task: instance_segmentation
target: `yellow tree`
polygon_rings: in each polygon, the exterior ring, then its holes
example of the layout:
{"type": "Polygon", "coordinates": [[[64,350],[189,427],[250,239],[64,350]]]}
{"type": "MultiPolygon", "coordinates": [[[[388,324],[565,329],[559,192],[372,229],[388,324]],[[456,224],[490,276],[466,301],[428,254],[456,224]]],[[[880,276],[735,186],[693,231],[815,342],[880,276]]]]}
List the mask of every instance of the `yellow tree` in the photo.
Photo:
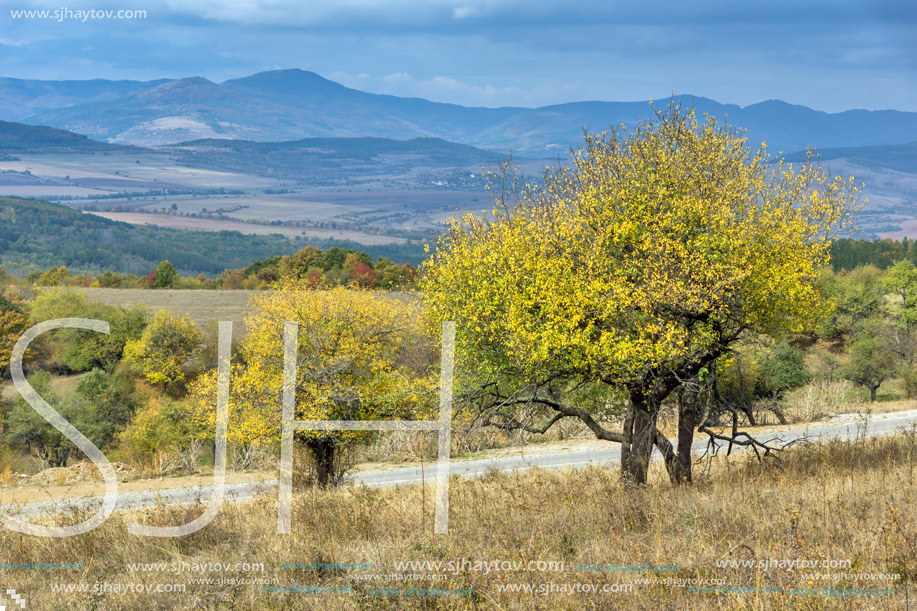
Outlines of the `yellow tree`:
{"type": "Polygon", "coordinates": [[[150,383],[168,386],[182,382],[185,378],[185,366],[193,353],[203,340],[203,336],[189,316],[177,317],[165,310],[159,310],[138,339],[127,342],[124,348],[124,359],[143,375],[150,383]]]}
{"type": "Polygon", "coordinates": [[[491,216],[468,215],[455,221],[424,268],[422,287],[434,320],[457,320],[457,370],[465,371],[465,397],[487,425],[543,431],[564,417],[581,418],[599,438],[622,443],[622,476],[642,484],[655,443],[665,454],[672,478],[690,475],[690,446],[697,414],[681,418],[677,459],[670,443],[655,427],[660,404],[686,380],[704,378],[718,358],[750,333],[778,335],[803,329],[817,320],[820,304],[817,282],[834,229],[844,224],[857,198],[851,179],[829,178],[817,164],[790,165],[771,160],[763,147],[751,152],[743,134],[671,105],[627,134],[620,130],[585,137],[585,146],[574,153],[571,166],[548,171],[540,185],[506,184],[491,216]],[[610,392],[626,399],[623,430],[609,430],[600,422],[610,392]],[[545,426],[532,428],[520,418],[520,409],[538,406],[553,416],[545,426]]]}
{"type": "MultiPolygon", "coordinates": [[[[435,344],[422,324],[419,302],[382,296],[374,292],[342,287],[329,290],[315,290],[307,280],[289,280],[274,290],[253,298],[254,312],[245,320],[248,333],[241,346],[239,362],[233,364],[230,391],[228,442],[237,444],[272,445],[280,442],[283,365],[283,327],[286,320],[299,324],[295,416],[296,420],[358,420],[433,418],[437,380],[435,344]]],[[[338,481],[340,451],[346,444],[366,438],[367,433],[339,431],[299,431],[296,437],[313,455],[318,483],[324,485],[338,481]]],[[[215,426],[216,373],[210,371],[192,384],[191,397],[199,420],[211,432],[215,426]]]]}

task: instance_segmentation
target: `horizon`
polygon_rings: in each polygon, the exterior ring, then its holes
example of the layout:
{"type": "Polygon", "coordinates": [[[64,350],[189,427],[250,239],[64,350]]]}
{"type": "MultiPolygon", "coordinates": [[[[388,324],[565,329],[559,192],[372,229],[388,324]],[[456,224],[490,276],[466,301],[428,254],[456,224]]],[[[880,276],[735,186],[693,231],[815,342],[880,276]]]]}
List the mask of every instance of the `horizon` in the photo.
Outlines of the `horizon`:
{"type": "Polygon", "coordinates": [[[534,108],[585,100],[632,101],[668,98],[671,91],[685,91],[744,107],[772,98],[830,113],[851,109],[917,111],[917,46],[910,35],[917,20],[917,8],[889,3],[821,2],[801,8],[783,0],[764,5],[740,6],[711,1],[689,7],[670,2],[651,11],[592,2],[567,8],[549,2],[521,3],[516,0],[413,3],[401,1],[298,4],[294,2],[200,3],[98,1],[61,7],[41,0],[0,1],[0,58],[8,77],[39,80],[147,80],[201,76],[216,83],[269,70],[302,67],[345,86],[366,92],[481,107],[516,106],[534,108]],[[132,6],[144,13],[143,18],[55,20],[17,11],[121,9],[132,6]]]}
{"type": "MultiPolygon", "coordinates": [[[[726,106],[736,106],[742,110],[755,106],[772,102],[807,108],[815,111],[833,115],[853,111],[881,112],[885,111],[902,112],[917,112],[894,107],[874,108],[853,107],[837,110],[826,110],[780,98],[773,97],[743,104],[694,93],[681,93],[673,91],[666,95],[654,96],[642,99],[574,99],[541,106],[527,106],[523,105],[507,106],[477,106],[484,108],[503,108],[514,107],[530,110],[575,104],[602,103],[620,103],[631,104],[657,102],[674,98],[689,98],[699,100],[708,100],[726,106]]],[[[201,79],[216,85],[222,85],[229,81],[240,80],[264,74],[284,72],[299,72],[314,75],[351,90],[378,95],[387,95],[407,99],[421,99],[433,102],[458,105],[471,108],[475,106],[414,96],[379,93],[347,85],[332,78],[314,71],[298,67],[267,70],[221,80],[215,80],[203,75],[176,77],[165,76],[151,79],[111,79],[105,78],[69,79],[34,79],[0,74],[0,79],[45,82],[89,82],[94,81],[117,82],[134,82],[152,86],[169,82],[186,81],[201,79]]]]}

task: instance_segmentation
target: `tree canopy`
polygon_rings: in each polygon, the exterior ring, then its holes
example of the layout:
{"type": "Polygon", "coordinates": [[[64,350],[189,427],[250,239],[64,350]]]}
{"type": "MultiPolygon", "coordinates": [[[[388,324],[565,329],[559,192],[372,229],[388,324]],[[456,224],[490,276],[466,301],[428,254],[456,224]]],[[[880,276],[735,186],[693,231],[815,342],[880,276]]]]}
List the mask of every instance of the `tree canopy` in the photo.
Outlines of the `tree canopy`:
{"type": "Polygon", "coordinates": [[[434,320],[457,320],[457,354],[463,355],[464,368],[489,381],[491,393],[476,403],[497,426],[516,426],[514,407],[525,400],[557,411],[555,418],[580,417],[601,437],[623,443],[623,473],[634,481],[644,482],[652,444],[666,444],[654,426],[659,404],[677,387],[709,366],[747,334],[780,335],[809,328],[818,320],[822,309],[818,280],[834,231],[845,223],[857,197],[851,179],[831,178],[816,164],[771,163],[764,145],[752,152],[741,133],[670,105],[627,135],[621,129],[585,137],[585,145],[573,154],[572,166],[550,169],[539,184],[514,185],[506,175],[491,215],[467,215],[453,223],[424,269],[423,287],[434,320]],[[627,394],[628,409],[623,432],[615,433],[599,426],[590,412],[557,399],[566,388],[598,384],[627,394]]]}
{"type": "Polygon", "coordinates": [[[165,310],[159,310],[138,339],[128,342],[124,348],[124,359],[142,373],[150,383],[169,385],[185,380],[185,366],[195,350],[203,342],[203,337],[189,316],[178,317],[165,310]]]}
{"type": "MultiPolygon", "coordinates": [[[[246,319],[248,334],[241,345],[241,362],[233,363],[229,412],[229,443],[267,445],[279,443],[281,431],[281,391],[283,379],[283,331],[286,320],[298,323],[298,341],[295,418],[299,420],[348,420],[411,419],[433,415],[437,371],[431,368],[435,360],[434,342],[421,324],[419,303],[383,296],[369,291],[340,287],[328,290],[313,290],[307,282],[291,281],[271,292],[254,298],[255,312],[246,319]]],[[[341,446],[366,437],[366,433],[338,431],[300,431],[296,436],[314,455],[319,483],[326,484],[335,479],[335,462],[341,446]]],[[[213,430],[215,421],[216,371],[202,375],[192,388],[192,399],[206,430],[213,430]]]]}

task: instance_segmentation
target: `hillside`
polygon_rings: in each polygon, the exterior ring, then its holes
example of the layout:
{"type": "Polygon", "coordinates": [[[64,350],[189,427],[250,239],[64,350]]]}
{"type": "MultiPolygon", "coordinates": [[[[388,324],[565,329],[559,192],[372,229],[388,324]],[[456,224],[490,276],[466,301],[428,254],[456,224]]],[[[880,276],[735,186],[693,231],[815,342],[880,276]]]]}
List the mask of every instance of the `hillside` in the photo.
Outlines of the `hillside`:
{"type": "MultiPolygon", "coordinates": [[[[917,175],[917,141],[908,143],[897,145],[885,145],[862,147],[847,147],[819,149],[817,153],[822,162],[839,159],[845,159],[851,163],[872,168],[885,168],[917,175]]],[[[786,156],[787,161],[799,162],[806,159],[806,151],[800,151],[786,156]]]]}
{"type": "MultiPolygon", "coordinates": [[[[483,166],[491,166],[505,158],[506,153],[484,150],[435,138],[416,138],[408,141],[383,138],[312,138],[293,141],[271,142],[209,138],[152,148],[107,144],[67,130],[0,121],[0,161],[18,160],[20,156],[41,156],[21,166],[12,166],[0,176],[0,187],[45,185],[52,194],[54,188],[92,186],[118,191],[140,192],[145,189],[177,189],[181,187],[155,171],[138,180],[128,179],[138,168],[123,163],[127,155],[136,155],[130,160],[135,166],[141,157],[156,167],[189,167],[212,171],[257,176],[317,186],[352,186],[385,181],[388,186],[428,189],[447,184],[454,188],[478,188],[481,183],[478,170],[483,166]],[[67,154],[106,154],[104,159],[83,158],[71,160],[73,170],[56,176],[42,175],[44,164],[60,162],[67,154]],[[107,179],[102,178],[117,166],[114,175],[107,179]],[[467,168],[479,176],[472,180],[467,168]],[[87,175],[78,179],[70,176],[87,175]]],[[[45,193],[7,191],[4,195],[41,196],[45,193]]],[[[201,190],[212,189],[214,185],[205,183],[192,186],[201,190]]]]}
{"type": "Polygon", "coordinates": [[[127,147],[112,145],[90,139],[83,135],[67,131],[41,126],[34,126],[10,122],[0,121],[0,153],[10,154],[21,153],[68,152],[90,152],[128,150],[135,147],[127,147]]]}
{"type": "MultiPolygon", "coordinates": [[[[218,84],[200,77],[142,83],[93,82],[81,93],[75,85],[40,81],[17,81],[15,87],[0,87],[0,118],[72,130],[102,141],[149,146],[212,138],[277,142],[320,137],[374,137],[400,139],[436,137],[484,148],[503,151],[511,149],[525,155],[554,155],[579,142],[584,127],[597,131],[621,123],[630,125],[650,113],[648,101],[626,102],[588,101],[534,108],[477,108],[357,91],[304,70],[276,70],[218,84]],[[16,108],[31,109],[26,114],[16,108]]],[[[900,144],[917,140],[917,112],[851,110],[832,114],[774,99],[743,107],[685,94],[676,99],[748,131],[752,144],[766,140],[771,150],[794,151],[813,146],[819,148],[900,144]]],[[[664,107],[667,98],[656,102],[664,107]]]]}
{"type": "Polygon", "coordinates": [[[72,271],[96,273],[109,269],[123,273],[146,274],[161,261],[168,259],[184,275],[215,275],[228,268],[238,268],[273,255],[290,254],[306,245],[356,247],[375,256],[387,256],[393,260],[417,263],[423,258],[422,246],[416,244],[367,247],[348,242],[290,239],[277,234],[264,236],[246,235],[233,231],[213,232],[178,230],[145,225],[132,225],[82,213],[67,207],[42,201],[0,196],[0,266],[13,273],[22,273],[30,269],[66,266],[72,271]]]}

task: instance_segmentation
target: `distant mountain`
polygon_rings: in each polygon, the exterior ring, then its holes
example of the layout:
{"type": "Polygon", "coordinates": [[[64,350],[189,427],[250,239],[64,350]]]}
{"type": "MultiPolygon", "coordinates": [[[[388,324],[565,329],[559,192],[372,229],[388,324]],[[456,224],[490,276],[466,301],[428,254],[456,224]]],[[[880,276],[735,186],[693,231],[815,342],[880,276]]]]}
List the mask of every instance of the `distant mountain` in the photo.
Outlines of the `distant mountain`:
{"type": "MultiPolygon", "coordinates": [[[[682,95],[674,98],[684,109],[693,105],[700,119],[705,113],[748,131],[749,145],[756,146],[765,140],[771,153],[801,150],[813,145],[817,148],[902,143],[917,139],[917,112],[852,110],[839,113],[827,113],[773,99],[746,107],[716,102],[706,98],[682,95]]],[[[461,141],[481,147],[511,147],[521,151],[563,149],[581,142],[583,127],[596,132],[621,123],[629,127],[640,120],[652,116],[648,102],[617,103],[613,102],[580,102],[528,110],[461,141]]],[[[669,100],[655,101],[656,108],[664,108],[669,100]]]]}
{"type": "Polygon", "coordinates": [[[368,93],[348,88],[311,72],[300,70],[280,70],[261,73],[241,79],[226,81],[223,85],[232,90],[313,113],[325,118],[329,125],[343,125],[350,135],[407,138],[413,136],[435,136],[454,141],[460,141],[469,134],[477,132],[525,110],[520,107],[493,108],[465,107],[453,104],[439,103],[417,98],[406,98],[368,93]]]}
{"type": "Polygon", "coordinates": [[[125,94],[136,89],[157,84],[166,80],[144,82],[138,81],[113,81],[100,79],[83,81],[40,81],[0,77],[0,120],[16,121],[46,109],[56,109],[83,103],[109,100],[125,94]]]}
{"type": "MultiPolygon", "coordinates": [[[[845,159],[851,163],[870,168],[885,168],[910,173],[917,174],[917,141],[904,144],[896,145],[885,145],[862,147],[851,147],[819,149],[817,153],[821,161],[825,162],[838,159],[845,159]]],[[[786,160],[794,162],[806,160],[806,151],[801,151],[786,156],[786,160]]]]}
{"type": "MultiPolygon", "coordinates": [[[[151,148],[105,143],[65,130],[0,121],[0,160],[17,159],[17,155],[30,154],[89,153],[159,155],[162,163],[211,170],[249,174],[316,186],[362,186],[363,188],[478,189],[483,182],[478,169],[502,161],[506,155],[436,138],[418,138],[407,140],[380,138],[313,138],[280,142],[260,142],[224,139],[201,139],[151,148]]],[[[152,183],[148,181],[114,178],[112,182],[86,179],[43,181],[29,173],[5,173],[1,182],[6,185],[87,186],[121,188],[174,188],[168,181],[152,183]]]]}
{"type": "Polygon", "coordinates": [[[112,142],[150,146],[203,138],[219,138],[264,141],[284,141],[307,137],[347,137],[368,136],[389,138],[442,137],[455,140],[509,117],[522,109],[465,108],[461,106],[371,94],[350,89],[309,72],[291,70],[264,73],[219,84],[201,78],[190,78],[164,82],[134,89],[120,96],[37,112],[23,120],[28,123],[54,126],[112,142]]]}
{"type": "MultiPolygon", "coordinates": [[[[494,150],[513,150],[528,156],[565,154],[567,147],[580,143],[583,127],[596,132],[620,123],[631,125],[650,114],[648,102],[578,102],[531,109],[518,107],[476,108],[361,92],[303,70],[278,70],[218,83],[199,78],[141,83],[133,81],[44,82],[0,79],[0,118],[66,129],[110,142],[150,146],[203,138],[278,141],[320,137],[374,137],[400,139],[435,137],[494,150]]],[[[766,140],[771,151],[796,151],[811,146],[819,148],[900,144],[917,140],[917,112],[851,110],[832,114],[774,100],[743,107],[685,94],[676,100],[747,130],[752,145],[766,140]]],[[[664,106],[668,100],[659,100],[655,106],[664,106]]]]}
{"type": "Polygon", "coordinates": [[[309,122],[304,116],[290,117],[287,109],[263,100],[237,93],[203,78],[190,78],[170,81],[137,89],[113,99],[42,111],[24,120],[29,123],[45,124],[85,134],[97,139],[117,143],[155,145],[200,138],[276,139],[285,136],[289,138],[294,125],[307,126],[309,122]]]}

